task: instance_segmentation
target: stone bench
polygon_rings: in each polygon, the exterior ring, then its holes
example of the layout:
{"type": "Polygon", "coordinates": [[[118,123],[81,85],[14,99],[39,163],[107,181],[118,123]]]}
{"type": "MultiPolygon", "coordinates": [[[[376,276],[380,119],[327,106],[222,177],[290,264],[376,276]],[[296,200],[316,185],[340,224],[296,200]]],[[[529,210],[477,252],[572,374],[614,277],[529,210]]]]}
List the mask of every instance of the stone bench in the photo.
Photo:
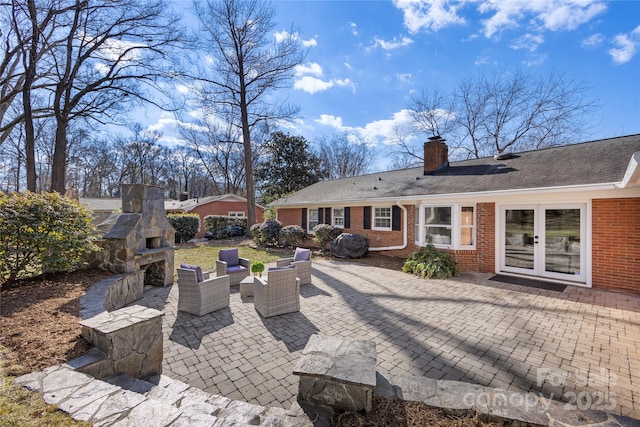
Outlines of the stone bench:
{"type": "Polygon", "coordinates": [[[163,350],[162,319],[164,314],[157,310],[137,305],[133,305],[110,312],[104,312],[96,316],[79,322],[82,327],[82,334],[84,338],[105,354],[104,360],[92,367],[90,372],[85,372],[99,379],[107,377],[117,373],[122,373],[135,378],[144,378],[150,375],[162,373],[163,350]]]}
{"type": "Polygon", "coordinates": [[[301,356],[296,365],[293,373],[299,377],[298,401],[315,406],[327,406],[335,409],[357,411],[371,411],[372,405],[372,398],[376,385],[376,353],[375,342],[364,340],[357,340],[339,337],[312,335],[304,349],[301,356]]]}

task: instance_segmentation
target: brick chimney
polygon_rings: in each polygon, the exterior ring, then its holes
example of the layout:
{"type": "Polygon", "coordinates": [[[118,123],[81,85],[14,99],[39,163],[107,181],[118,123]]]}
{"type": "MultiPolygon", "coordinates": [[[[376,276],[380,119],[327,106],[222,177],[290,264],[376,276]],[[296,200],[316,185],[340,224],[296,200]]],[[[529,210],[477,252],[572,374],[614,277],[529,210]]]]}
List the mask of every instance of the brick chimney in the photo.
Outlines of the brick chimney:
{"type": "Polygon", "coordinates": [[[187,192],[182,192],[180,195],[179,199],[181,202],[189,199],[189,193],[187,192]]]}
{"type": "Polygon", "coordinates": [[[428,175],[449,166],[448,157],[448,148],[444,140],[439,135],[428,138],[430,140],[424,143],[424,175],[428,175]]]}

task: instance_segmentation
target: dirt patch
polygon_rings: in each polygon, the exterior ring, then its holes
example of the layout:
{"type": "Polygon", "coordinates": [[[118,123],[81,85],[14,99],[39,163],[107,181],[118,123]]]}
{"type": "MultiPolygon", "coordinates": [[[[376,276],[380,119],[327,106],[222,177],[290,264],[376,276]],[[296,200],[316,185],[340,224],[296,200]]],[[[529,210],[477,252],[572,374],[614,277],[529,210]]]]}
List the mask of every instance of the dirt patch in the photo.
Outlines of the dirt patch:
{"type": "Polygon", "coordinates": [[[45,279],[41,277],[18,281],[10,287],[4,286],[0,291],[0,344],[6,351],[2,360],[6,375],[21,375],[69,360],[84,354],[89,349],[89,343],[80,336],[81,328],[79,324],[80,298],[93,284],[113,274],[99,270],[88,270],[64,274],[53,275],[45,279]]]}

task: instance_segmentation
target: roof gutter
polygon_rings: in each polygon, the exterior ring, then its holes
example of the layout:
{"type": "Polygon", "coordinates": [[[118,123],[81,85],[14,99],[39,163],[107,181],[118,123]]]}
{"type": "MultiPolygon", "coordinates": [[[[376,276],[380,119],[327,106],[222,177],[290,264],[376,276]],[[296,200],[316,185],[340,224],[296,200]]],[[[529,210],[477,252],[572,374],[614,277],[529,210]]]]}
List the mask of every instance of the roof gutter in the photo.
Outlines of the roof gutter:
{"type": "Polygon", "coordinates": [[[640,161],[640,152],[635,152],[632,156],[622,181],[616,184],[616,187],[621,188],[626,188],[640,184],[640,169],[639,165],[640,161]]]}
{"type": "Polygon", "coordinates": [[[369,251],[378,251],[399,250],[407,248],[408,232],[408,217],[407,210],[398,200],[395,204],[403,210],[404,227],[403,240],[403,245],[395,246],[379,247],[373,248],[369,248],[369,251]]]}

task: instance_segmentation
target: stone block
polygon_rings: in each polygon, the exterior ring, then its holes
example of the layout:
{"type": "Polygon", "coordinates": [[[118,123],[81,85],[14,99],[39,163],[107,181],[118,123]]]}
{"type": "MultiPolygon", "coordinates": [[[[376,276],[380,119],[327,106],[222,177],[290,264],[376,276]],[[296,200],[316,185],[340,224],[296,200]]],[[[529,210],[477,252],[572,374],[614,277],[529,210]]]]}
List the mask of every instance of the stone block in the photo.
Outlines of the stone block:
{"type": "Polygon", "coordinates": [[[163,355],[162,312],[141,306],[134,305],[111,312],[106,312],[80,322],[83,336],[100,350],[106,354],[106,360],[100,364],[98,377],[102,378],[118,373],[123,373],[135,378],[142,378],[152,375],[161,373],[163,355]]]}
{"type": "Polygon", "coordinates": [[[293,373],[299,377],[298,401],[306,404],[331,407],[335,409],[357,411],[364,410],[368,412],[372,409],[372,398],[376,383],[376,356],[375,343],[371,341],[328,336],[312,335],[302,353],[293,373]]]}

